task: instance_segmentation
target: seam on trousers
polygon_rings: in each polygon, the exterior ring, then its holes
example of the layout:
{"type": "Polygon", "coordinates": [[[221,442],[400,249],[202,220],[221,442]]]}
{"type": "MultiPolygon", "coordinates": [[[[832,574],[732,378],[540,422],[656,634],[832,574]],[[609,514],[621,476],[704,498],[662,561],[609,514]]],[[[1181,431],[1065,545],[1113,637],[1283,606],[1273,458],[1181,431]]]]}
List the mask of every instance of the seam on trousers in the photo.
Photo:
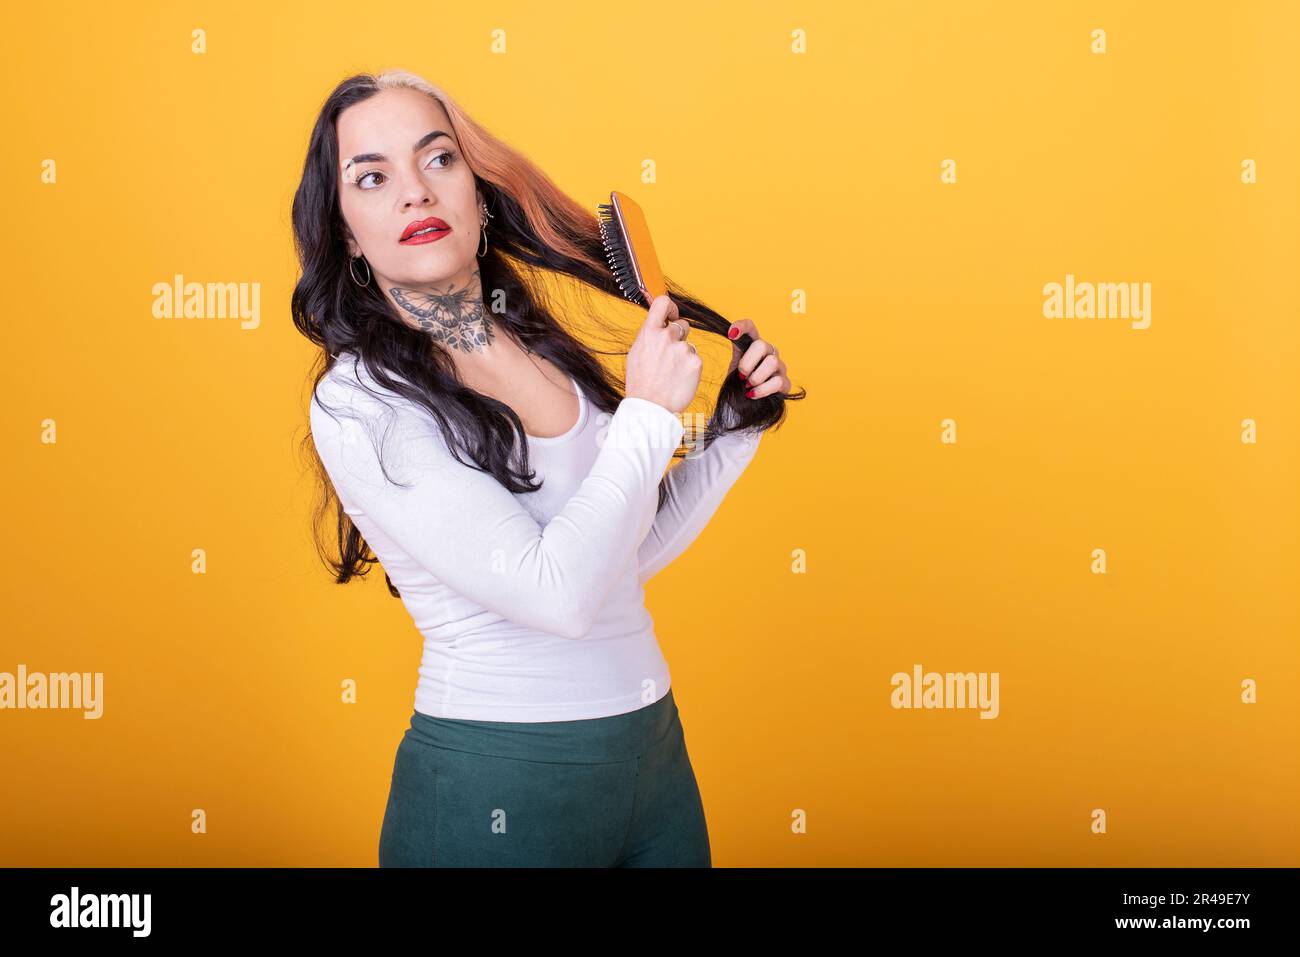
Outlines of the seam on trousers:
{"type": "Polygon", "coordinates": [[[662,736],[635,757],[636,767],[633,789],[634,796],[633,807],[628,819],[628,827],[615,862],[616,867],[624,858],[628,839],[630,835],[631,825],[635,815],[637,800],[637,796],[639,792],[639,767],[641,758],[662,743],[675,729],[679,721],[679,716],[675,713],[669,727],[662,736]]]}
{"type": "Polygon", "coordinates": [[[614,862],[614,866],[618,866],[624,859],[627,842],[630,836],[631,826],[635,816],[639,789],[639,771],[640,755],[635,759],[636,763],[633,788],[633,803],[628,816],[628,820],[624,838],[614,862]]]}

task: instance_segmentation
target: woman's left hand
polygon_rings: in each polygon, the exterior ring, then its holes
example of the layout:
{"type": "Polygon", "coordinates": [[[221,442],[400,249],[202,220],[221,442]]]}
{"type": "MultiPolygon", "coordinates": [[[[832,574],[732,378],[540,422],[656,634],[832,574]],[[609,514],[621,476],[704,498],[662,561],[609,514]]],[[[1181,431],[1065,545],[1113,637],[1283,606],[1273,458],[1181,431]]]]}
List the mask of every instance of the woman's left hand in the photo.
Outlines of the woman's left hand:
{"type": "Polygon", "coordinates": [[[777,348],[771,343],[760,338],[757,328],[751,320],[743,319],[732,324],[728,332],[730,338],[737,338],[746,333],[754,340],[742,354],[739,348],[733,346],[733,354],[728,374],[739,374],[748,387],[746,394],[755,399],[778,393],[785,394],[791,389],[791,384],[784,361],[779,358],[777,348]]]}

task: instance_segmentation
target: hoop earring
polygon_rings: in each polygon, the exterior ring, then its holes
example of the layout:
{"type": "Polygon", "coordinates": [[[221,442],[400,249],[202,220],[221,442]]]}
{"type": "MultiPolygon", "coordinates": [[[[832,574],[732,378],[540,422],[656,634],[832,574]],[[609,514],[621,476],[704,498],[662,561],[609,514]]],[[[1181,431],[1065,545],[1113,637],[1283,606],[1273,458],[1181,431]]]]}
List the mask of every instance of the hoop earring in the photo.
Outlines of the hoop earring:
{"type": "Polygon", "coordinates": [[[349,271],[354,282],[360,286],[368,286],[372,278],[372,274],[369,266],[363,257],[359,256],[349,260],[349,271]],[[358,279],[355,269],[355,263],[358,261],[364,262],[366,269],[366,277],[364,282],[358,279]]]}

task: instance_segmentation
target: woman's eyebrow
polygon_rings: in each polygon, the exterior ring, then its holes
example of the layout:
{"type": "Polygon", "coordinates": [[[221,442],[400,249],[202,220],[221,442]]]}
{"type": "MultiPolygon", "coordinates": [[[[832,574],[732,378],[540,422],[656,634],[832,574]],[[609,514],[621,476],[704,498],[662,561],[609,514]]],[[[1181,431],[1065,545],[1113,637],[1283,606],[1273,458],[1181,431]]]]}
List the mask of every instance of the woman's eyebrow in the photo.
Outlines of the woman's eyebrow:
{"type": "MultiPolygon", "coordinates": [[[[444,136],[451,138],[449,133],[439,130],[435,130],[426,134],[417,141],[412,148],[412,152],[418,152],[434,140],[444,136]]],[[[354,156],[351,160],[351,164],[357,164],[371,162],[387,162],[387,157],[379,153],[367,153],[354,156]]]]}

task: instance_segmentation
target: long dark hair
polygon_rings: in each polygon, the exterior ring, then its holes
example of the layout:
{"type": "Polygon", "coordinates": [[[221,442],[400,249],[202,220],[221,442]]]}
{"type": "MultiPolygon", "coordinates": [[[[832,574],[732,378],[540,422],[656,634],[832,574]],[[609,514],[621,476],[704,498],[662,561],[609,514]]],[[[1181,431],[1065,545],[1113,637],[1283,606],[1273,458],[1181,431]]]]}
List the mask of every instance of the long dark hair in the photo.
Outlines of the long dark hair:
{"type": "MultiPolygon", "coordinates": [[[[355,75],[341,82],[326,99],[312,130],[302,177],[291,206],[295,243],[302,272],[290,299],[294,325],[320,349],[312,375],[312,395],[336,361],[362,362],[375,383],[426,408],[461,461],[474,461],[513,493],[537,491],[522,424],[511,407],[463,385],[449,354],[424,331],[404,323],[376,284],[358,285],[351,276],[346,227],[339,203],[336,121],[343,110],[388,88],[409,86],[435,98],[445,109],[463,155],[492,214],[487,253],[478,261],[485,305],[504,302],[504,312],[492,311],[493,326],[575,377],[594,407],[611,414],[624,396],[618,381],[596,359],[595,354],[626,354],[626,348],[606,353],[583,344],[553,317],[547,281],[558,276],[622,300],[604,257],[597,217],[566,195],[532,162],[478,125],[443,91],[414,74],[392,71],[377,75],[355,75]],[[510,467],[518,454],[520,470],[510,467]]],[[[377,560],[341,505],[309,432],[302,444],[314,465],[321,492],[312,523],[317,550],[339,584],[366,573],[377,560]],[[336,539],[338,557],[326,547],[336,539]]],[[[706,448],[721,432],[765,430],[783,421],[785,398],[803,399],[806,392],[748,400],[738,376],[726,376],[707,424],[700,430],[687,426],[687,440],[706,448]]],[[[725,338],[730,322],[669,280],[669,294],[690,326],[725,338]]],[[[659,507],[665,502],[665,485],[660,483],[659,507]]],[[[386,573],[390,594],[401,597],[386,573]]],[[[606,322],[604,331],[618,335],[606,322]]]]}

